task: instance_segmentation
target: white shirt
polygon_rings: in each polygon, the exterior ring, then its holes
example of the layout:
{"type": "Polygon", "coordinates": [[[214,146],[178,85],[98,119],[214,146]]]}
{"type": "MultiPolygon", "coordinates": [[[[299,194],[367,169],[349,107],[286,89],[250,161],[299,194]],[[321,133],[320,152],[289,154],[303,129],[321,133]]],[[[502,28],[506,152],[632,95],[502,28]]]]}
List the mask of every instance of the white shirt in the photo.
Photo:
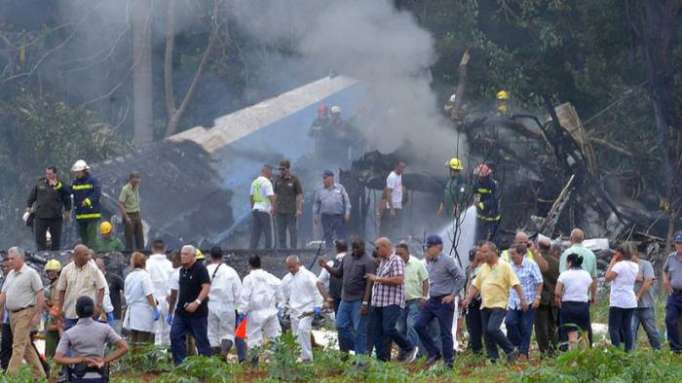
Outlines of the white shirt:
{"type": "Polygon", "coordinates": [[[322,297],[317,288],[317,279],[313,273],[308,270],[303,266],[301,266],[296,274],[289,273],[282,279],[282,294],[285,301],[295,314],[300,314],[307,313],[313,311],[315,307],[321,307],[322,303],[322,297]]]}
{"type": "Polygon", "coordinates": [[[169,294],[169,281],[174,269],[170,260],[168,260],[165,254],[152,254],[146,262],[146,268],[151,278],[153,289],[153,294],[156,300],[160,301],[164,300],[169,294]]]}
{"type": "Polygon", "coordinates": [[[563,292],[562,301],[577,302],[589,302],[589,297],[588,293],[593,280],[589,272],[581,269],[568,269],[560,274],[557,281],[563,283],[563,292]]]}
{"type": "MultiPolygon", "coordinates": [[[[328,290],[329,288],[329,284],[331,275],[329,273],[326,269],[322,268],[322,269],[318,277],[319,282],[321,282],[328,290]]],[[[340,262],[346,254],[346,252],[341,252],[336,255],[336,260],[340,262]]],[[[329,267],[333,267],[334,263],[334,262],[330,260],[330,261],[326,262],[329,267]]]]}
{"type": "Polygon", "coordinates": [[[147,302],[147,296],[152,295],[153,291],[151,278],[148,272],[143,269],[135,269],[126,276],[124,287],[124,293],[127,305],[127,308],[124,320],[123,327],[127,329],[148,332],[154,332],[153,307],[147,302]]]}
{"type": "Polygon", "coordinates": [[[277,304],[282,300],[280,289],[281,283],[280,279],[269,273],[261,269],[253,270],[244,278],[238,304],[238,312],[250,314],[258,311],[265,317],[277,314],[277,304]]]}
{"type": "Polygon", "coordinates": [[[274,192],[272,183],[269,179],[263,176],[260,176],[252,182],[250,192],[250,196],[256,201],[253,206],[253,210],[256,210],[264,212],[271,213],[272,207],[270,197],[274,196],[274,192]]]}
{"type": "Polygon", "coordinates": [[[616,278],[611,282],[610,301],[610,307],[626,308],[637,308],[637,302],[634,290],[634,286],[639,269],[639,265],[635,262],[623,260],[618,262],[612,267],[611,271],[617,274],[616,278]]]}
{"type": "Polygon", "coordinates": [[[387,189],[392,189],[391,196],[391,200],[393,208],[398,209],[402,209],[403,192],[402,185],[402,175],[398,175],[395,171],[392,171],[387,178],[386,183],[387,189]]]}
{"type": "Polygon", "coordinates": [[[211,283],[208,298],[209,298],[208,305],[210,311],[221,312],[230,311],[234,311],[234,306],[238,300],[242,286],[240,278],[237,272],[231,267],[223,263],[218,264],[211,264],[207,266],[208,273],[211,279],[211,283]]]}

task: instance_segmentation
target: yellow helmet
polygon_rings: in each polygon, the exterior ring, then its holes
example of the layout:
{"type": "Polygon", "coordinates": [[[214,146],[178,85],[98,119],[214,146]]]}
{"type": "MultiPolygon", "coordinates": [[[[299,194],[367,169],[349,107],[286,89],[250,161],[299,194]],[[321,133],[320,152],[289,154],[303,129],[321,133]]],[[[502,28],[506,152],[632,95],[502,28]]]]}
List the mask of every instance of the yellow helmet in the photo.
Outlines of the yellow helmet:
{"type": "Polygon", "coordinates": [[[454,157],[453,156],[446,164],[446,166],[453,170],[463,170],[463,166],[461,161],[458,158],[454,157]]]}
{"type": "Polygon", "coordinates": [[[55,259],[51,259],[45,264],[44,269],[45,272],[53,271],[57,272],[61,271],[62,266],[59,260],[55,259]]]}
{"type": "Polygon", "coordinates": [[[509,100],[509,93],[505,90],[501,90],[497,92],[496,96],[497,100],[509,100]]]}
{"type": "Polygon", "coordinates": [[[112,232],[113,227],[111,223],[107,221],[103,221],[100,225],[99,229],[100,233],[100,234],[104,235],[108,234],[112,232]]]}
{"type": "Polygon", "coordinates": [[[202,253],[200,249],[197,248],[196,251],[195,259],[198,260],[204,260],[205,258],[204,254],[202,253]]]}

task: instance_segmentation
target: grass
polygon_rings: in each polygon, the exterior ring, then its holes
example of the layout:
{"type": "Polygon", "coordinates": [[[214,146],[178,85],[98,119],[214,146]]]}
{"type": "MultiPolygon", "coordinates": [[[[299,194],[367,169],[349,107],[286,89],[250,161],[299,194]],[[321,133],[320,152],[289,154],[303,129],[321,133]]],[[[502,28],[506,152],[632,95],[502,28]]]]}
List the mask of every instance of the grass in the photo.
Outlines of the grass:
{"type": "MultiPolygon", "coordinates": [[[[638,351],[628,354],[610,347],[600,338],[595,339],[596,348],[590,349],[585,347],[561,354],[555,358],[540,359],[535,352],[530,361],[511,365],[503,363],[494,364],[481,357],[467,353],[457,354],[454,369],[447,369],[440,365],[426,371],[423,359],[407,365],[394,362],[382,363],[370,358],[347,356],[334,349],[315,349],[315,360],[311,363],[298,363],[299,348],[291,334],[287,333],[264,350],[259,368],[233,363],[226,363],[216,358],[190,357],[179,367],[172,366],[168,351],[151,346],[139,348],[129,354],[113,368],[112,383],[145,383],[150,382],[169,383],[242,382],[246,383],[257,382],[269,383],[280,382],[350,383],[361,382],[375,383],[478,382],[560,383],[617,382],[682,382],[682,355],[675,355],[666,351],[651,351],[645,335],[641,330],[638,351]]],[[[597,304],[592,309],[593,322],[608,323],[608,296],[600,296],[597,304]]],[[[17,377],[9,378],[0,374],[0,383],[33,383],[37,381],[32,378],[30,372],[24,369],[17,377]]],[[[663,329],[662,301],[657,306],[659,329],[663,329]]]]}

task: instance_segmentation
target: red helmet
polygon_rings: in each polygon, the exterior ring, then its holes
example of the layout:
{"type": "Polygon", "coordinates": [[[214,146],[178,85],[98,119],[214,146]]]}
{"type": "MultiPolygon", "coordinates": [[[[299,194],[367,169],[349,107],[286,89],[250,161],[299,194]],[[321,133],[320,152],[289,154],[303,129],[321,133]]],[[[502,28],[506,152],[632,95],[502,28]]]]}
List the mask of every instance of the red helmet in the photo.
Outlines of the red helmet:
{"type": "Polygon", "coordinates": [[[323,116],[327,114],[328,112],[328,108],[325,104],[321,104],[318,109],[317,112],[319,116],[323,116]]]}
{"type": "Polygon", "coordinates": [[[488,165],[484,163],[481,163],[478,167],[478,175],[481,177],[487,177],[491,175],[492,171],[488,165]]]}

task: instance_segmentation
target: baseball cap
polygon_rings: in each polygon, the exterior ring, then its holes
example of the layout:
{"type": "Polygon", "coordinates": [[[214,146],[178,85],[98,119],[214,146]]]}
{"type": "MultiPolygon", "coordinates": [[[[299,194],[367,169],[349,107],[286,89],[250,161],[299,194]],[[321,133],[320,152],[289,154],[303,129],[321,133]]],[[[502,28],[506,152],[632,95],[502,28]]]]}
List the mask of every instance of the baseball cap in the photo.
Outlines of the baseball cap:
{"type": "Polygon", "coordinates": [[[333,177],[334,175],[334,173],[330,170],[325,170],[323,173],[323,177],[333,177]]]}
{"type": "Polygon", "coordinates": [[[440,236],[436,235],[429,235],[427,238],[426,242],[426,246],[427,248],[430,247],[443,244],[443,242],[440,236]]]}
{"type": "Polygon", "coordinates": [[[674,239],[675,243],[682,243],[682,231],[675,233],[674,239]]]}

